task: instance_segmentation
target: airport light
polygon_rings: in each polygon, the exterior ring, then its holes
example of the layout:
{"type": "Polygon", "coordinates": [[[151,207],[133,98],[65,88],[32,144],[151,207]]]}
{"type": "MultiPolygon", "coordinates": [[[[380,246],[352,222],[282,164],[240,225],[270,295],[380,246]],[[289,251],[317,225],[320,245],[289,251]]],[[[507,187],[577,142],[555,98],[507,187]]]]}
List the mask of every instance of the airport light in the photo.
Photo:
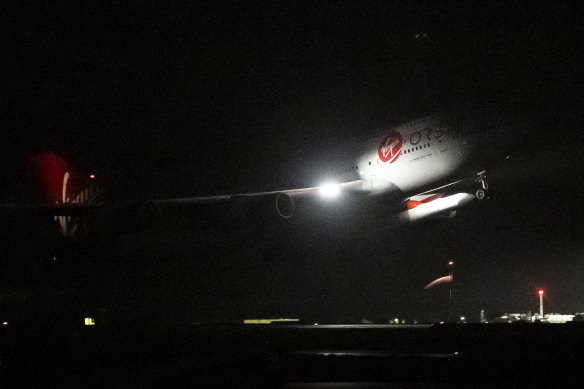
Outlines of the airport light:
{"type": "Polygon", "coordinates": [[[454,260],[453,262],[452,260],[448,262],[448,264],[449,266],[453,266],[454,264],[454,260]]]}
{"type": "Polygon", "coordinates": [[[94,179],[95,177],[95,175],[94,174],[90,174],[89,177],[90,179],[94,179]]]}
{"type": "Polygon", "coordinates": [[[91,326],[95,325],[95,321],[94,318],[89,317],[85,317],[87,318],[84,318],[84,324],[87,326],[91,326]]]}
{"type": "Polygon", "coordinates": [[[540,319],[543,319],[543,301],[544,291],[543,289],[539,289],[538,292],[540,303],[540,319]]]}

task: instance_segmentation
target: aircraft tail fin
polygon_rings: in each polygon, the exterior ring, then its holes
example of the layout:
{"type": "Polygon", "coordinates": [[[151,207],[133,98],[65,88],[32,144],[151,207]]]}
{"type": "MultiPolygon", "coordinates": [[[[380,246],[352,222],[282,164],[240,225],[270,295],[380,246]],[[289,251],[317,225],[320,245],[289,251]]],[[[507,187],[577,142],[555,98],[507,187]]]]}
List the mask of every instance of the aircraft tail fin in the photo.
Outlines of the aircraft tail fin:
{"type": "MultiPolygon", "coordinates": [[[[33,160],[33,164],[34,174],[36,182],[44,201],[50,204],[76,204],[81,205],[93,202],[102,192],[102,191],[93,174],[85,174],[79,169],[66,161],[60,156],[53,152],[46,152],[36,156],[33,160]]],[[[81,216],[54,216],[54,219],[58,226],[63,236],[70,237],[78,235],[84,228],[81,216]]]]}

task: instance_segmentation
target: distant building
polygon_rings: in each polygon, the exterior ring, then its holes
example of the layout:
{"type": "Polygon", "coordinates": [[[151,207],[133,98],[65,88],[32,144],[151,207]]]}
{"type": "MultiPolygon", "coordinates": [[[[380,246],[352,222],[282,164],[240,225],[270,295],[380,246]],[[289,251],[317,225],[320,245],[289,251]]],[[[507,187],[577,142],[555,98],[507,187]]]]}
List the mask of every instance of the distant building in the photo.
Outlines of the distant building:
{"type": "Polygon", "coordinates": [[[574,315],[568,314],[561,314],[555,313],[545,314],[542,319],[538,313],[534,314],[528,313],[506,313],[493,321],[497,323],[501,323],[508,322],[506,323],[519,322],[531,322],[554,323],[564,323],[574,321],[574,319],[578,314],[574,315]]]}
{"type": "Polygon", "coordinates": [[[573,320],[575,316],[576,315],[562,314],[557,314],[553,313],[551,314],[546,314],[542,320],[542,322],[555,323],[565,323],[573,320]]]}

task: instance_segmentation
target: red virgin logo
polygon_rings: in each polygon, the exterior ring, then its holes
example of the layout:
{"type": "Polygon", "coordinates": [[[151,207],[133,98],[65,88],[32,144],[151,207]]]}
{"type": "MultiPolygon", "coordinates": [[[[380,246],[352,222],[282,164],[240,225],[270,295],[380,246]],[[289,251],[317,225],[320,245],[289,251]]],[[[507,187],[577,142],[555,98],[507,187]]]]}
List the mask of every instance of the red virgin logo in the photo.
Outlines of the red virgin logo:
{"type": "Polygon", "coordinates": [[[389,162],[390,163],[394,162],[399,157],[403,142],[401,134],[398,132],[394,132],[396,133],[391,133],[383,139],[379,147],[378,151],[378,155],[380,160],[385,163],[389,162]]]}

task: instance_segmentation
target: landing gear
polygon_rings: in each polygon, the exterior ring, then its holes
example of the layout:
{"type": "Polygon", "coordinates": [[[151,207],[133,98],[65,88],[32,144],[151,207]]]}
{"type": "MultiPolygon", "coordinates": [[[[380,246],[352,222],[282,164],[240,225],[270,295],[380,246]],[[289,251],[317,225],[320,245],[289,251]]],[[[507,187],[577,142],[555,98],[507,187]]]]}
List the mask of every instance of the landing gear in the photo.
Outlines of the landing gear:
{"type": "Polygon", "coordinates": [[[478,188],[475,193],[475,198],[476,196],[477,200],[483,200],[487,195],[485,190],[481,188],[478,188]]]}
{"type": "Polygon", "coordinates": [[[475,196],[478,201],[482,200],[490,197],[489,186],[486,180],[486,176],[482,175],[480,175],[476,180],[475,192],[475,196]]]}

